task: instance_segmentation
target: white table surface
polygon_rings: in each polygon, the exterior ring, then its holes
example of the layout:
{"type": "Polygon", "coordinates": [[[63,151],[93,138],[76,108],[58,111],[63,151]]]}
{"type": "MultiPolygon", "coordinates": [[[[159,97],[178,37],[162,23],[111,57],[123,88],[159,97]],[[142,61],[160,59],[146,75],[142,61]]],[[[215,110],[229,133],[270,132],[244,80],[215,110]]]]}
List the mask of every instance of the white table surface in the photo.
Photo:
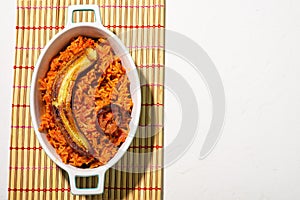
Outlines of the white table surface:
{"type": "MultiPolygon", "coordinates": [[[[221,139],[211,155],[204,160],[199,160],[199,151],[209,124],[210,111],[206,108],[209,103],[208,95],[201,78],[197,79],[199,86],[194,86],[199,103],[201,121],[199,129],[199,133],[191,147],[182,158],[172,165],[165,168],[165,174],[164,193],[165,199],[242,200],[273,200],[300,199],[299,185],[300,181],[300,89],[299,85],[300,65],[300,0],[254,0],[250,1],[236,0],[226,0],[198,1],[186,0],[184,1],[167,1],[167,29],[182,33],[197,42],[208,54],[215,64],[223,80],[227,99],[227,105],[226,122],[221,139]]],[[[6,199],[7,192],[9,153],[9,144],[13,74],[15,21],[15,0],[1,2],[0,23],[1,30],[0,61],[0,92],[2,99],[0,105],[0,151],[1,155],[0,168],[0,200],[6,199]]],[[[180,106],[171,92],[166,91],[166,122],[165,126],[166,144],[170,143],[179,127],[176,122],[180,121],[180,106]]],[[[179,58],[167,54],[167,67],[180,71],[182,63],[179,58]]],[[[166,79],[170,78],[166,73],[166,79]]]]}

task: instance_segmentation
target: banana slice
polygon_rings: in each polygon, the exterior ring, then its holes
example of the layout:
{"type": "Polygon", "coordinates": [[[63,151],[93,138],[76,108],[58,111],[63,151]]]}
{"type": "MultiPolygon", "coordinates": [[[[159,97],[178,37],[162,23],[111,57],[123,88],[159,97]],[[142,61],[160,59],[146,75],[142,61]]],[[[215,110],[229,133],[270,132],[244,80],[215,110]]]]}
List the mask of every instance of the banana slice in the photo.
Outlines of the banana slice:
{"type": "Polygon", "coordinates": [[[79,129],[75,121],[71,107],[71,102],[73,90],[74,85],[76,80],[80,73],[94,65],[98,58],[98,55],[96,50],[92,48],[88,48],[79,55],[66,64],[66,65],[59,73],[56,77],[52,89],[52,106],[55,119],[64,136],[71,147],[75,150],[85,155],[89,155],[93,154],[93,149],[85,136],[79,129]]]}

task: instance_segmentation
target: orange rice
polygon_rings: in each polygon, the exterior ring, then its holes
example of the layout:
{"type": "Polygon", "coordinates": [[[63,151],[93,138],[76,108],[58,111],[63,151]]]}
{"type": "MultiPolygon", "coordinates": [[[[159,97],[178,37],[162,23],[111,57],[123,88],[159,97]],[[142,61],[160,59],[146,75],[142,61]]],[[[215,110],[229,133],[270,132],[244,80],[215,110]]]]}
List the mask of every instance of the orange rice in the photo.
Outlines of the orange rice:
{"type": "Polygon", "coordinates": [[[130,116],[133,105],[129,89],[129,80],[119,58],[114,53],[107,40],[103,38],[97,40],[90,38],[80,36],[72,41],[68,47],[52,59],[49,70],[44,78],[40,80],[40,90],[42,94],[42,99],[44,103],[45,113],[41,116],[40,131],[46,132],[48,140],[61,158],[64,163],[83,168],[94,168],[105,164],[115,155],[119,147],[125,140],[129,131],[130,116]],[[86,156],[82,155],[70,147],[56,123],[52,109],[52,101],[51,97],[53,84],[56,76],[61,69],[75,56],[89,47],[97,49],[99,59],[87,72],[77,78],[73,89],[72,100],[72,107],[73,115],[81,132],[85,135],[95,152],[95,155],[86,156]],[[110,107],[118,110],[121,114],[114,115],[110,107]]]}

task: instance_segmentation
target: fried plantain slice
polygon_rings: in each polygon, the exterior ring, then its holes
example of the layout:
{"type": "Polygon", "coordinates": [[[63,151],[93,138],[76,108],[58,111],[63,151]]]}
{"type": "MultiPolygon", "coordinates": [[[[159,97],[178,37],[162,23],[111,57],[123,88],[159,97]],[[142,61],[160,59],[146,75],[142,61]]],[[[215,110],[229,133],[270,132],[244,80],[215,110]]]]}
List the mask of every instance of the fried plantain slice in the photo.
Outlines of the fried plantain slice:
{"type": "Polygon", "coordinates": [[[75,82],[80,73],[84,71],[90,67],[94,65],[98,58],[98,55],[96,50],[92,48],[87,48],[80,54],[74,58],[69,62],[65,65],[56,77],[52,89],[52,108],[54,117],[69,145],[76,151],[84,155],[93,155],[93,149],[85,136],[80,130],[77,125],[75,121],[71,107],[72,92],[74,87],[75,82]]]}

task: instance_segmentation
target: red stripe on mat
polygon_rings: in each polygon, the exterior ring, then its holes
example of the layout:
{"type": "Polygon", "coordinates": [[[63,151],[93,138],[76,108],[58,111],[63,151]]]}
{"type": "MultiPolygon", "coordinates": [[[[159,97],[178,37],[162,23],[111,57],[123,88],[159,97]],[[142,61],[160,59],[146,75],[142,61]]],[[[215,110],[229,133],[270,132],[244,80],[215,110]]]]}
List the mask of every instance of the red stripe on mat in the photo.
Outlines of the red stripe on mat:
{"type": "Polygon", "coordinates": [[[150,188],[144,187],[133,188],[121,187],[105,187],[105,189],[121,190],[140,190],[138,191],[143,190],[161,190],[161,188],[155,187],[148,187],[150,188]]]}
{"type": "Polygon", "coordinates": [[[150,103],[146,103],[144,104],[140,104],[143,106],[164,106],[164,104],[158,103],[154,103],[148,104],[150,103]]]}
{"type": "Polygon", "coordinates": [[[141,87],[162,87],[165,85],[161,84],[157,84],[153,83],[154,84],[142,84],[141,87]]]}
{"type": "Polygon", "coordinates": [[[17,47],[16,45],[15,49],[18,50],[41,50],[44,48],[42,47],[17,47]]]}
{"type": "MultiPolygon", "coordinates": [[[[134,29],[134,28],[138,29],[143,28],[141,29],[152,28],[164,28],[164,26],[159,24],[157,25],[103,25],[107,28],[125,28],[134,29]]],[[[19,30],[48,30],[46,29],[55,30],[63,29],[66,27],[64,26],[16,26],[16,29],[19,30]]]]}
{"type": "Polygon", "coordinates": [[[152,124],[142,125],[142,124],[137,126],[142,127],[165,127],[163,125],[159,124],[152,124]]]}
{"type": "Polygon", "coordinates": [[[129,149],[159,149],[163,148],[163,146],[155,145],[151,145],[149,146],[130,146],[129,149]]]}
{"type": "Polygon", "coordinates": [[[10,191],[17,192],[48,192],[46,191],[55,192],[60,192],[58,191],[65,192],[70,192],[70,188],[31,188],[33,189],[25,188],[8,188],[9,193],[10,191]]]}
{"type": "Polygon", "coordinates": [[[30,105],[24,104],[12,104],[12,107],[21,108],[19,107],[25,108],[26,107],[30,107],[30,105]]]}
{"type": "MultiPolygon", "coordinates": [[[[60,192],[58,191],[65,192],[70,192],[70,188],[30,188],[32,189],[26,188],[8,188],[8,191],[19,192],[48,192],[46,191],[55,192],[60,192]]],[[[120,190],[154,190],[161,190],[161,188],[155,187],[140,187],[136,188],[118,187],[105,187],[105,189],[120,190]]]]}
{"type": "Polygon", "coordinates": [[[13,85],[13,88],[30,88],[30,86],[22,85],[13,85]]]}
{"type": "Polygon", "coordinates": [[[136,66],[139,68],[161,68],[165,66],[163,65],[157,64],[154,64],[150,65],[142,65],[136,66]]]}
{"type": "Polygon", "coordinates": [[[53,166],[16,166],[14,167],[10,166],[9,169],[12,170],[48,170],[46,169],[53,170],[55,167],[55,169],[59,169],[59,167],[57,166],[51,167],[53,166]]]}
{"type": "Polygon", "coordinates": [[[10,150],[42,150],[42,147],[10,147],[10,150]]]}
{"type": "Polygon", "coordinates": [[[34,68],[34,66],[15,66],[12,68],[17,69],[29,69],[33,70],[34,68]]]}
{"type": "MultiPolygon", "coordinates": [[[[158,4],[154,5],[131,5],[101,5],[98,7],[105,8],[159,8],[164,7],[164,5],[158,4]]],[[[68,8],[68,6],[17,6],[17,9],[64,9],[68,8]]]]}
{"type": "Polygon", "coordinates": [[[34,127],[32,126],[21,126],[17,125],[15,126],[11,126],[11,128],[21,129],[19,128],[23,129],[27,129],[28,128],[29,129],[34,127]]]}
{"type": "Polygon", "coordinates": [[[64,26],[16,26],[16,29],[19,30],[19,29],[22,30],[47,30],[45,29],[55,30],[64,29],[64,26]]]}

